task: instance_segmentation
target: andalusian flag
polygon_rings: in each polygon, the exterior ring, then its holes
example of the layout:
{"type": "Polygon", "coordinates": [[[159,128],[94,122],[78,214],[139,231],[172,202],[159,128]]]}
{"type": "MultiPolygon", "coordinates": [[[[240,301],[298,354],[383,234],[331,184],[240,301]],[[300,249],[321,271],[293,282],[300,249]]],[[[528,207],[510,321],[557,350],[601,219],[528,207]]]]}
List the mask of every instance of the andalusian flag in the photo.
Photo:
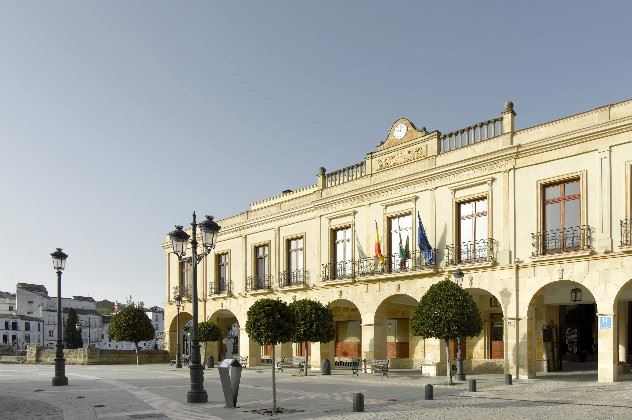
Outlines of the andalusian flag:
{"type": "Polygon", "coordinates": [[[378,228],[377,223],[377,221],[375,221],[376,232],[375,253],[376,258],[378,258],[383,265],[384,263],[384,257],[382,254],[378,228]]]}

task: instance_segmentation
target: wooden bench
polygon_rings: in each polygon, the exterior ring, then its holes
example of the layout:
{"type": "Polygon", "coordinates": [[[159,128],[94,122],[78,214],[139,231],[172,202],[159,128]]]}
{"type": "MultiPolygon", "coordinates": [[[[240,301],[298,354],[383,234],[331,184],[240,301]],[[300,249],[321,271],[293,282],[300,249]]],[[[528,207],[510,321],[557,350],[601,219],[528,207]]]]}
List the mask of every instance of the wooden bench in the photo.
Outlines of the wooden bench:
{"type": "Polygon", "coordinates": [[[351,370],[353,375],[359,376],[359,371],[361,367],[362,359],[351,359],[347,360],[334,360],[334,369],[339,370],[351,370]]]}
{"type": "Polygon", "coordinates": [[[283,357],[280,361],[276,363],[276,367],[277,371],[282,372],[286,368],[297,368],[299,373],[303,372],[305,364],[305,358],[289,357],[283,357]]]}
{"type": "Polygon", "coordinates": [[[367,360],[367,365],[369,365],[371,369],[371,372],[375,374],[381,374],[382,377],[386,376],[387,378],[388,376],[389,360],[381,360],[378,359],[374,360],[367,360]]]}
{"type": "MultiPolygon", "coordinates": [[[[180,360],[182,365],[187,366],[189,365],[189,359],[188,355],[181,355],[180,360]]],[[[170,362],[171,366],[173,366],[177,364],[177,360],[175,359],[171,359],[170,362]]]]}

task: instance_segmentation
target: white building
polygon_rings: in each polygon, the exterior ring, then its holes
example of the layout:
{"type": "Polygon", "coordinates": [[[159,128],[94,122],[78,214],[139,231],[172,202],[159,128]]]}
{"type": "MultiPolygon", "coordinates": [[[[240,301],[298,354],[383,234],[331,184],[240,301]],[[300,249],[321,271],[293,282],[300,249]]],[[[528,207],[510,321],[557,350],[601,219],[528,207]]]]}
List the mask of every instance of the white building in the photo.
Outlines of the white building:
{"type": "Polygon", "coordinates": [[[44,340],[44,328],[43,321],[39,318],[29,316],[6,313],[0,313],[0,334],[2,338],[1,344],[4,349],[10,348],[13,350],[25,350],[27,345],[32,344],[43,346],[44,340]]]}
{"type": "MultiPolygon", "coordinates": [[[[154,339],[146,341],[139,342],[139,348],[147,350],[164,349],[164,309],[155,306],[153,307],[144,309],[155,330],[155,334],[154,339]]],[[[103,318],[103,326],[101,340],[101,342],[96,346],[101,349],[120,350],[134,350],[134,345],[132,342],[124,341],[115,341],[110,338],[109,333],[109,323],[111,319],[111,316],[105,315],[103,318]]]]}

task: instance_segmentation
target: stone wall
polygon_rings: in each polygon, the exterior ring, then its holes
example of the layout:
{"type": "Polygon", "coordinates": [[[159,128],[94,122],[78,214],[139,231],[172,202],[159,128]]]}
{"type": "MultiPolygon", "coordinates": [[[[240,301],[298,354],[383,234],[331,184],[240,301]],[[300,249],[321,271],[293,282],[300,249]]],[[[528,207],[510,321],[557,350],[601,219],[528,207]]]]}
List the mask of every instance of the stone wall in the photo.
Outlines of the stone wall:
{"type": "MultiPolygon", "coordinates": [[[[136,355],[134,350],[112,350],[90,349],[81,348],[83,349],[64,349],[64,353],[65,363],[69,365],[106,364],[136,364],[136,355]]],[[[30,346],[27,351],[26,362],[29,363],[54,364],[56,349],[37,347],[30,346]]],[[[139,354],[140,364],[156,363],[164,363],[170,360],[168,352],[163,350],[142,350],[139,354]]]]}

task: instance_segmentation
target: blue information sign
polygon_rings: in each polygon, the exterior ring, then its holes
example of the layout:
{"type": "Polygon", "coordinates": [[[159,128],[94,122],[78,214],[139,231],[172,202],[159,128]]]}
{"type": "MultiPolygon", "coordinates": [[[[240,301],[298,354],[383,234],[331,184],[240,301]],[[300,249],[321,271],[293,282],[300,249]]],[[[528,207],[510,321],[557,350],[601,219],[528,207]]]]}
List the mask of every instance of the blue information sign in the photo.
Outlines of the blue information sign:
{"type": "Polygon", "coordinates": [[[599,319],[599,329],[605,330],[606,329],[611,329],[612,327],[612,316],[600,316],[599,319]]]}

